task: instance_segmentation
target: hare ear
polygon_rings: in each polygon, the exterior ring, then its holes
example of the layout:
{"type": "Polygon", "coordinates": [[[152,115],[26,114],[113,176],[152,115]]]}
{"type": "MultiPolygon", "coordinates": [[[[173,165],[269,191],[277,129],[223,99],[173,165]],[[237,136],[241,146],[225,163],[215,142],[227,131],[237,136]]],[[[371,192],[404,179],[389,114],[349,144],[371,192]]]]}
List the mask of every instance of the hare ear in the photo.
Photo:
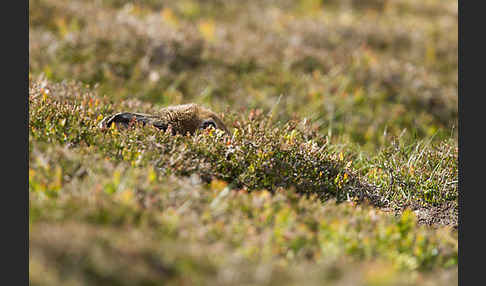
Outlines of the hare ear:
{"type": "Polygon", "coordinates": [[[205,129],[211,126],[215,129],[217,128],[216,123],[211,119],[207,119],[203,121],[200,126],[201,129],[205,129]]]}
{"type": "Polygon", "coordinates": [[[118,127],[121,123],[122,126],[127,127],[130,123],[135,121],[138,122],[143,123],[143,125],[150,123],[149,119],[146,115],[142,114],[126,112],[121,112],[123,113],[118,113],[111,116],[107,117],[100,122],[99,126],[102,128],[109,128],[114,122],[118,127]]]}
{"type": "Polygon", "coordinates": [[[99,123],[99,127],[102,128],[110,128],[113,123],[117,126],[121,126],[119,125],[121,124],[126,127],[130,121],[131,117],[128,117],[128,113],[116,113],[116,114],[106,117],[99,123]]]}

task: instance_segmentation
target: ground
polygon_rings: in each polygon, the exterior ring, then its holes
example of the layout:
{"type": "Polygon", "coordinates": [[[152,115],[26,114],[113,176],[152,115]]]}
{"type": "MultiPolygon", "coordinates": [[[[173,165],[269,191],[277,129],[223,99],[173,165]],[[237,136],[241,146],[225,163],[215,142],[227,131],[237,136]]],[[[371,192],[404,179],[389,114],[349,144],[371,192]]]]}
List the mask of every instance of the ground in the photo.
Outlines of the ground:
{"type": "Polygon", "coordinates": [[[32,285],[112,284],[117,285],[200,284],[317,285],[326,282],[337,285],[457,285],[458,169],[457,112],[457,1],[383,1],[377,0],[355,1],[160,1],[87,1],[29,0],[29,278],[32,285]],[[204,105],[221,115],[231,135],[205,129],[192,136],[173,136],[152,128],[101,131],[96,125],[106,116],[121,111],[154,113],[164,106],[191,102],[204,105]]]}

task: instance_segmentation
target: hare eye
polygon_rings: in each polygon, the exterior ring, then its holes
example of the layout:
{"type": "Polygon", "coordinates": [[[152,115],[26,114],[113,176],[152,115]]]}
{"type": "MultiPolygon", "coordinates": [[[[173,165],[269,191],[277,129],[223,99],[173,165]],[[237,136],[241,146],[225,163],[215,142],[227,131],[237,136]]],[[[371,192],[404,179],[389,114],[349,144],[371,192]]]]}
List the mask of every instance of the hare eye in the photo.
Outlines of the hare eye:
{"type": "Polygon", "coordinates": [[[205,129],[211,126],[216,129],[216,125],[214,121],[212,120],[204,120],[201,125],[201,129],[205,129]]]}

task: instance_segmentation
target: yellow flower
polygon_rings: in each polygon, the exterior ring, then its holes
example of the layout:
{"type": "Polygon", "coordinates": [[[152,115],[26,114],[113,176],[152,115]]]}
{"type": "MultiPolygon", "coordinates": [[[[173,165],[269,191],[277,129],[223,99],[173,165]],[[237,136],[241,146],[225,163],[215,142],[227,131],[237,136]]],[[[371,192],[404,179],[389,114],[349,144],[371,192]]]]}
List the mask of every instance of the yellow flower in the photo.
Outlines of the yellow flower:
{"type": "Polygon", "coordinates": [[[171,25],[174,26],[178,26],[178,20],[174,14],[171,8],[165,8],[161,11],[161,15],[164,20],[165,21],[171,25]]]}
{"type": "Polygon", "coordinates": [[[213,42],[215,39],[215,25],[213,20],[202,20],[201,22],[200,20],[198,27],[200,32],[206,41],[211,42],[213,42]]]}

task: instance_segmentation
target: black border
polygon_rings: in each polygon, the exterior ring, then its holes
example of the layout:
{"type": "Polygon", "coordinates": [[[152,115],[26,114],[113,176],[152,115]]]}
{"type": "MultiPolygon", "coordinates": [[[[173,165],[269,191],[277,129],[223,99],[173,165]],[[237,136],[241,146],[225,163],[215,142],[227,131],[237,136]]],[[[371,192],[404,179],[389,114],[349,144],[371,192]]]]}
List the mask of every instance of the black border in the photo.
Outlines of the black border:
{"type": "Polygon", "coordinates": [[[481,56],[486,50],[486,46],[483,42],[483,35],[481,19],[484,10],[479,7],[476,8],[470,4],[481,3],[477,1],[458,0],[458,95],[459,127],[458,131],[459,161],[458,168],[459,192],[459,213],[458,236],[459,249],[458,256],[459,261],[458,272],[459,285],[479,285],[483,279],[484,269],[482,262],[484,258],[481,248],[484,243],[484,239],[481,231],[484,225],[482,221],[484,214],[484,190],[480,180],[485,177],[484,172],[484,159],[480,156],[484,143],[482,138],[484,119],[484,106],[478,101],[483,97],[485,77],[480,65],[484,63],[481,56]],[[473,63],[479,64],[477,69],[473,69],[473,63]],[[469,66],[467,74],[465,74],[466,66],[469,66]],[[469,44],[466,44],[465,38],[469,39],[469,44]],[[466,1],[469,8],[465,9],[466,1]],[[472,15],[475,10],[478,15],[472,15]],[[474,29],[476,24],[479,29],[474,29]],[[466,229],[470,230],[468,235],[466,229]]]}
{"type": "Polygon", "coordinates": [[[2,66],[4,70],[2,78],[2,110],[9,115],[3,114],[2,135],[3,151],[7,156],[2,160],[4,169],[3,174],[9,177],[9,185],[4,184],[2,201],[6,208],[2,208],[3,221],[5,222],[2,233],[5,266],[2,267],[2,281],[7,284],[24,285],[29,285],[29,203],[28,180],[29,158],[28,123],[29,114],[28,110],[29,36],[29,0],[25,1],[10,1],[4,6],[2,19],[3,37],[2,45],[4,62],[2,66]]]}
{"type": "Polygon", "coordinates": [[[4,156],[2,160],[4,177],[9,177],[8,184],[3,183],[2,200],[4,206],[1,213],[4,223],[2,229],[2,244],[4,265],[1,272],[3,284],[29,285],[29,221],[29,213],[28,172],[29,165],[28,126],[28,88],[29,82],[28,78],[29,64],[29,9],[29,1],[5,1],[1,26],[3,31],[2,48],[2,55],[3,59],[2,66],[4,70],[1,81],[2,85],[2,132],[0,136],[3,147],[4,156]]]}

